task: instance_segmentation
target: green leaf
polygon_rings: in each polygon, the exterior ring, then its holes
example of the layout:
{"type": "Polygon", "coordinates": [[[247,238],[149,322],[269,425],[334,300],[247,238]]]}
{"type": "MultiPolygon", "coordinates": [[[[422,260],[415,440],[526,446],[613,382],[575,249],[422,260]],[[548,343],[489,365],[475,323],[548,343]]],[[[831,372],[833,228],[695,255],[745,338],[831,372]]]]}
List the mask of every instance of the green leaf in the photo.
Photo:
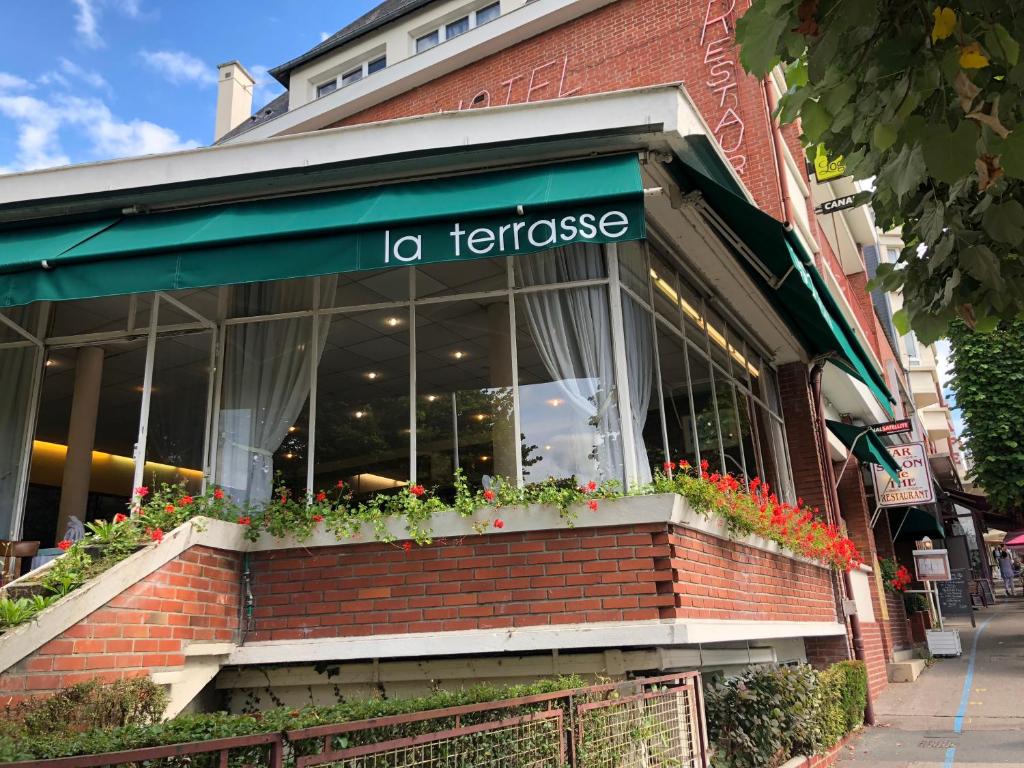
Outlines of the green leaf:
{"type": "Polygon", "coordinates": [[[1013,246],[1019,245],[1024,239],[1024,207],[1017,200],[1010,200],[1004,203],[991,205],[984,213],[982,217],[982,226],[986,233],[996,241],[1007,243],[1013,246]]]}
{"type": "Polygon", "coordinates": [[[978,130],[972,121],[963,119],[951,134],[943,124],[931,126],[927,132],[922,147],[926,166],[930,175],[940,181],[951,184],[972,172],[977,155],[976,148],[978,130]]]}
{"type": "Polygon", "coordinates": [[[1024,179],[1024,122],[1012,131],[1003,143],[1001,159],[1001,166],[1007,176],[1011,176],[1017,179],[1024,179]]]}
{"type": "Polygon", "coordinates": [[[1002,24],[996,23],[986,35],[986,47],[990,53],[999,52],[1000,56],[1012,67],[1018,63],[1020,50],[1019,44],[1002,24]]]}
{"type": "Polygon", "coordinates": [[[941,235],[945,224],[945,209],[941,201],[935,200],[927,200],[924,206],[924,212],[919,222],[918,227],[926,244],[931,245],[935,243],[941,235]]]}
{"type": "Polygon", "coordinates": [[[890,124],[879,123],[875,125],[872,135],[872,144],[877,151],[885,151],[895,144],[898,134],[895,128],[890,124]]]}
{"type": "Polygon", "coordinates": [[[898,309],[892,316],[893,323],[897,330],[902,335],[906,335],[910,329],[906,309],[898,309]]]}
{"type": "Polygon", "coordinates": [[[879,176],[879,185],[886,184],[894,191],[898,199],[902,199],[911,191],[916,189],[924,180],[926,169],[921,149],[918,145],[912,148],[905,145],[895,159],[891,160],[883,169],[879,176]]]}
{"type": "Polygon", "coordinates": [[[966,248],[961,255],[961,261],[968,274],[973,277],[985,286],[992,290],[998,290],[1001,284],[1000,265],[997,257],[988,247],[979,245],[966,248]]]}
{"type": "Polygon", "coordinates": [[[803,132],[808,143],[814,144],[818,143],[824,133],[828,130],[831,123],[832,117],[820,102],[808,101],[804,105],[801,115],[803,132]]]}
{"type": "Polygon", "coordinates": [[[766,76],[778,59],[777,51],[780,38],[787,27],[788,17],[782,14],[773,13],[762,4],[753,5],[736,23],[736,37],[740,44],[740,59],[743,66],[747,71],[760,77],[766,76]]]}

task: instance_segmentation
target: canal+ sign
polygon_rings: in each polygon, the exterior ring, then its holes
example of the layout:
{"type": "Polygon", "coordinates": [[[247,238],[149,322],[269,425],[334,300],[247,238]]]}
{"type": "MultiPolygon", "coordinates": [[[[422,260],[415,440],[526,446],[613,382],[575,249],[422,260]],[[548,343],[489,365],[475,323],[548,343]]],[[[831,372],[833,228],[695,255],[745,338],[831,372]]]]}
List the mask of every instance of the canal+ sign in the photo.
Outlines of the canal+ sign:
{"type": "Polygon", "coordinates": [[[855,199],[856,195],[850,195],[823,202],[815,207],[815,212],[821,214],[836,213],[850,208],[855,207],[855,199]]]}
{"type": "Polygon", "coordinates": [[[907,506],[931,503],[935,498],[930,468],[924,443],[907,443],[888,447],[889,453],[900,467],[899,478],[894,481],[880,465],[872,465],[877,504],[882,507],[907,506]]]}

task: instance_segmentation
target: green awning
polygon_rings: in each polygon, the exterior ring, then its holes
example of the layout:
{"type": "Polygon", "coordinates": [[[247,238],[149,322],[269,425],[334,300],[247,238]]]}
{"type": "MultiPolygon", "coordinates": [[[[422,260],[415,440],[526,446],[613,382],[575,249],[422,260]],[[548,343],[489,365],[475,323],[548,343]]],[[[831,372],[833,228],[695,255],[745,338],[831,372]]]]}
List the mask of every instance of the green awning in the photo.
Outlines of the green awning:
{"type": "Polygon", "coordinates": [[[943,526],[931,513],[917,507],[908,507],[888,510],[890,529],[894,542],[900,541],[919,540],[926,536],[931,539],[945,539],[945,534],[943,526]]]}
{"type": "Polygon", "coordinates": [[[897,461],[893,458],[880,438],[869,426],[856,426],[832,420],[826,420],[827,426],[852,453],[862,462],[880,465],[884,469],[894,482],[899,480],[900,467],[897,461]]]}
{"type": "Polygon", "coordinates": [[[644,238],[643,189],[637,155],[630,154],[556,164],[257,201],[210,206],[82,224],[0,230],[0,307],[42,300],[62,300],[160,290],[203,287],[528,253],[576,242],[607,243],[644,238]]]}
{"type": "Polygon", "coordinates": [[[786,231],[782,223],[758,209],[744,198],[687,164],[675,161],[670,168],[684,190],[698,192],[727,227],[740,238],[761,263],[754,265],[739,253],[737,258],[765,294],[807,351],[813,356],[828,355],[833,363],[865,384],[891,417],[894,400],[881,373],[876,370],[813,263],[794,234],[786,231]]]}

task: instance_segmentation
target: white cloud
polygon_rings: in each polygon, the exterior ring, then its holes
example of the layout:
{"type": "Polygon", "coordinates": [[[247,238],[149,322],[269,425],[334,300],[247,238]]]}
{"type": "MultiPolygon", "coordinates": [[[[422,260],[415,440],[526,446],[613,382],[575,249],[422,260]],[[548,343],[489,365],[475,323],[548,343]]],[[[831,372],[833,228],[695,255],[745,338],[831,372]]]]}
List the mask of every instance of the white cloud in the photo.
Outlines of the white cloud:
{"type": "Polygon", "coordinates": [[[0,115],[8,119],[15,125],[18,149],[14,161],[0,172],[22,171],[70,164],[73,160],[64,149],[61,141],[62,131],[73,131],[76,137],[85,140],[84,156],[74,159],[78,161],[108,159],[189,149],[198,146],[198,142],[182,139],[175,131],[148,121],[136,119],[123,120],[114,115],[102,100],[64,94],[45,100],[26,95],[0,93],[0,115]]]}
{"type": "Polygon", "coordinates": [[[0,91],[23,90],[31,89],[33,86],[30,82],[16,75],[0,71],[0,91]]]}
{"type": "Polygon", "coordinates": [[[116,0],[116,4],[120,11],[130,18],[138,18],[142,15],[139,0],[116,0]]]}
{"type": "Polygon", "coordinates": [[[152,51],[144,50],[139,52],[146,64],[157,72],[165,79],[173,84],[192,82],[205,86],[214,85],[217,79],[216,69],[188,53],[181,51],[152,51]]]}
{"type": "Polygon", "coordinates": [[[71,0],[77,10],[75,14],[75,27],[81,41],[85,45],[90,48],[102,48],[105,44],[99,32],[99,10],[95,0],[71,0]]]}
{"type": "Polygon", "coordinates": [[[331,35],[327,32],[321,31],[320,34],[320,41],[322,42],[327,40],[331,35]]]}
{"type": "MultiPolygon", "coordinates": [[[[95,71],[85,69],[73,62],[61,56],[58,60],[61,70],[66,74],[76,78],[94,88],[105,91],[112,94],[112,90],[110,85],[102,75],[95,71]]],[[[67,80],[56,73],[52,73],[58,76],[54,79],[58,82],[62,82],[67,87],[68,85],[67,80]]]]}

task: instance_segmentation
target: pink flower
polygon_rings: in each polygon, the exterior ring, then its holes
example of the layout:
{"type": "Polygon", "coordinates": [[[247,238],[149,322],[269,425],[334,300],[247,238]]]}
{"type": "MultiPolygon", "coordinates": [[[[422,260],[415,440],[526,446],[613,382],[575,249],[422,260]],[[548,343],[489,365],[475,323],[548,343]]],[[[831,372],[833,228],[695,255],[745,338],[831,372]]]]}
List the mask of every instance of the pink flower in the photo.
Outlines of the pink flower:
{"type": "Polygon", "coordinates": [[[127,520],[127,516],[122,513],[116,513],[112,521],[116,524],[121,523],[127,520]]]}
{"type": "Polygon", "coordinates": [[[141,486],[134,489],[134,494],[140,498],[143,498],[149,494],[149,489],[145,486],[141,486]]]}
{"type": "Polygon", "coordinates": [[[425,492],[424,486],[418,484],[413,486],[409,489],[410,493],[418,497],[422,496],[425,492]]]}
{"type": "Polygon", "coordinates": [[[589,509],[592,511],[597,511],[599,506],[598,501],[596,500],[591,500],[588,505],[589,509]]]}
{"type": "Polygon", "coordinates": [[[500,518],[498,518],[494,520],[493,524],[494,528],[499,529],[503,528],[504,526],[504,521],[500,518]]]}
{"type": "Polygon", "coordinates": [[[67,551],[73,544],[73,542],[67,539],[64,539],[59,542],[57,546],[63,551],[67,551]]]}
{"type": "Polygon", "coordinates": [[[483,492],[483,496],[486,501],[490,502],[494,501],[496,496],[495,492],[491,489],[487,489],[483,492]]]}
{"type": "Polygon", "coordinates": [[[337,489],[341,489],[344,487],[344,483],[342,480],[338,480],[336,484],[337,489]]]}

